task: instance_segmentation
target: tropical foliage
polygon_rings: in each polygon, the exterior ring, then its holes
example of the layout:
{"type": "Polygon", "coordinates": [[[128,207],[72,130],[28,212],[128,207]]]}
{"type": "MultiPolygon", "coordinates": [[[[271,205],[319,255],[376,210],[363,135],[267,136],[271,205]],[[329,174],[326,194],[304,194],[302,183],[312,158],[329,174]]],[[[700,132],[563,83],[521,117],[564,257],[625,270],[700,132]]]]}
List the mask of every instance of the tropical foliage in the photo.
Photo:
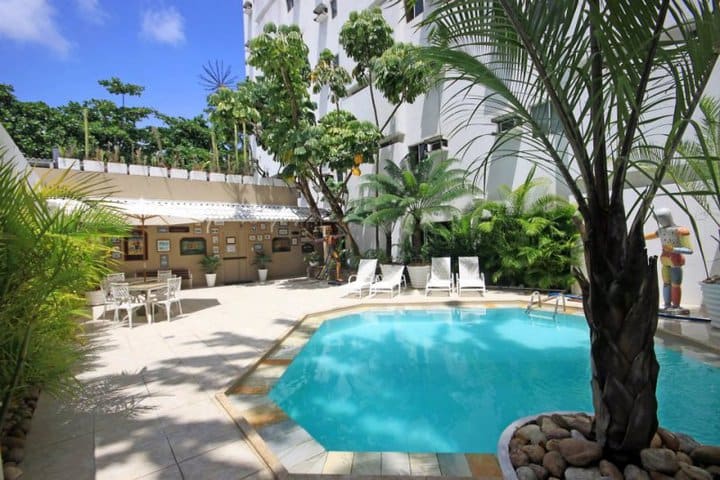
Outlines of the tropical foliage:
{"type": "Polygon", "coordinates": [[[340,93],[337,72],[329,75],[326,55],[321,58],[321,65],[312,72],[308,59],[308,50],[298,26],[280,26],[266,24],[263,33],[250,41],[248,63],[262,71],[263,76],[254,83],[255,101],[249,100],[259,113],[259,121],[254,127],[258,143],[278,160],[282,167],[281,176],[294,182],[308,202],[316,218],[321,219],[322,215],[315,200],[314,190],[320,193],[347,239],[348,248],[357,256],[358,250],[350,229],[345,220],[348,193],[347,184],[360,163],[373,161],[381,135],[371,123],[357,120],[353,115],[338,108],[318,120],[315,116],[314,106],[310,100],[310,89],[313,84],[323,86],[326,81],[335,92],[340,93]]]}
{"type": "Polygon", "coordinates": [[[116,214],[101,206],[88,204],[72,211],[51,209],[45,199],[60,196],[82,202],[91,193],[97,195],[103,185],[93,184],[78,187],[54,183],[34,190],[29,187],[26,177],[17,174],[4,156],[0,156],[0,399],[0,426],[5,419],[12,399],[21,394],[30,385],[42,385],[48,392],[59,393],[73,388],[72,369],[84,350],[78,318],[84,305],[84,292],[94,289],[107,272],[110,253],[109,237],[126,235],[126,226],[116,214]]]}
{"type": "Polygon", "coordinates": [[[596,0],[540,2],[513,0],[449,0],[438,4],[425,20],[434,27],[433,46],[424,51],[428,58],[446,65],[446,79],[461,87],[453,102],[459,125],[472,123],[475,112],[497,111],[497,115],[511,115],[515,126],[496,137],[494,151],[509,140],[521,137],[522,149],[516,154],[558,173],[572,193],[582,220],[586,273],[575,272],[582,289],[585,314],[590,328],[593,402],[595,409],[595,436],[609,457],[621,463],[637,460],[640,450],[647,447],[658,428],[656,391],[658,370],[652,339],[657,326],[658,292],[656,257],[648,258],[642,229],[654,197],[704,91],[720,51],[720,10],[714,1],[641,0],[630,2],[601,2],[596,0]],[[651,184],[641,191],[639,203],[628,213],[623,200],[629,168],[650,169],[651,184]],[[633,161],[637,152],[655,148],[657,152],[644,163],[633,161]],[[661,138],[658,148],[647,143],[661,138]]]}
{"type": "Polygon", "coordinates": [[[428,260],[423,250],[424,240],[424,232],[434,221],[456,216],[461,212],[450,203],[471,192],[471,187],[465,182],[465,171],[453,167],[454,159],[443,159],[441,154],[432,154],[414,162],[409,157],[398,163],[387,161],[384,174],[372,174],[364,176],[361,186],[361,196],[353,206],[365,214],[362,222],[371,225],[399,223],[407,246],[404,250],[406,263],[415,263],[428,260]],[[378,191],[378,196],[362,195],[369,191],[378,191]]]}

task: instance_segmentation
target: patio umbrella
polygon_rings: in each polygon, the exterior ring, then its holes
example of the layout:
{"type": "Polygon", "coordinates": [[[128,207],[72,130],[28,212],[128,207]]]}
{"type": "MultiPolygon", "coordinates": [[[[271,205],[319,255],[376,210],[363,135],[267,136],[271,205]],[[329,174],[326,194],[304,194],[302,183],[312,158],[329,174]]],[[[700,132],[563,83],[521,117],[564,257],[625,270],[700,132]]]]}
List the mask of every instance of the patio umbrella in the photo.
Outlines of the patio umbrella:
{"type": "MultiPolygon", "coordinates": [[[[168,202],[162,200],[130,199],[118,199],[113,198],[106,199],[106,203],[127,219],[129,224],[139,226],[144,241],[146,237],[146,226],[176,225],[194,223],[202,223],[202,219],[185,216],[183,212],[176,208],[169,207],[168,202]]],[[[147,280],[147,251],[143,251],[143,279],[147,280]]]]}

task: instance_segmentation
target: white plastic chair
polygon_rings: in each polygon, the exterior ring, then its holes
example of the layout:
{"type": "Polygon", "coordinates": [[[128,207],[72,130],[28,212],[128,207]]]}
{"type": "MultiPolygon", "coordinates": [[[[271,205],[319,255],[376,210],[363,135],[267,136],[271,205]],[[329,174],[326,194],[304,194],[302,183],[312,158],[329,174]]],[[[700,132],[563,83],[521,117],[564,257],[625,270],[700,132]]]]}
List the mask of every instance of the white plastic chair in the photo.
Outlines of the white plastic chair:
{"type": "Polygon", "coordinates": [[[157,279],[159,282],[163,282],[168,280],[173,277],[172,270],[158,270],[157,273],[157,279]]]}
{"type": "Polygon", "coordinates": [[[100,287],[104,300],[104,304],[103,319],[107,314],[109,308],[114,308],[115,301],[114,300],[109,286],[113,283],[121,283],[125,281],[125,273],[119,272],[121,273],[114,273],[108,274],[101,284],[100,287]]]}
{"type": "Polygon", "coordinates": [[[381,269],[384,273],[382,275],[381,280],[372,283],[370,287],[370,297],[380,292],[390,292],[391,299],[395,294],[395,288],[397,288],[397,293],[400,293],[403,280],[405,266],[403,265],[381,264],[381,269]]]}
{"type": "Polygon", "coordinates": [[[427,296],[431,291],[436,290],[442,291],[447,290],[449,296],[452,291],[452,284],[451,261],[450,257],[433,257],[431,260],[431,271],[428,278],[425,290],[425,296],[427,296]]]}
{"type": "Polygon", "coordinates": [[[110,289],[114,302],[114,320],[119,322],[119,310],[126,310],[129,323],[129,327],[132,328],[133,324],[133,320],[132,316],[135,309],[145,306],[145,302],[136,299],[130,294],[129,285],[128,283],[110,283],[110,289]]]}
{"type": "Polygon", "coordinates": [[[486,289],[484,273],[480,271],[478,257],[459,257],[458,262],[458,272],[456,285],[458,294],[460,296],[463,290],[471,290],[478,291],[484,295],[486,289]]]}
{"type": "Polygon", "coordinates": [[[358,266],[357,274],[350,275],[348,278],[348,283],[343,287],[344,295],[351,293],[357,292],[360,298],[362,296],[362,290],[366,288],[369,290],[371,285],[375,279],[375,273],[377,265],[377,259],[361,259],[358,266]]]}
{"type": "Polygon", "coordinates": [[[152,303],[153,314],[154,316],[156,306],[161,307],[166,310],[166,317],[168,322],[170,321],[172,305],[176,303],[178,305],[179,315],[183,314],[181,303],[181,299],[178,294],[181,289],[182,279],[181,277],[172,277],[167,280],[167,289],[160,294],[157,299],[153,300],[152,303]]]}
{"type": "MultiPolygon", "coordinates": [[[[400,266],[393,264],[380,264],[381,273],[382,279],[386,279],[395,271],[395,267],[400,266]]],[[[401,277],[401,289],[406,289],[407,285],[406,277],[404,273],[405,266],[402,264],[402,271],[403,273],[401,277]]]]}

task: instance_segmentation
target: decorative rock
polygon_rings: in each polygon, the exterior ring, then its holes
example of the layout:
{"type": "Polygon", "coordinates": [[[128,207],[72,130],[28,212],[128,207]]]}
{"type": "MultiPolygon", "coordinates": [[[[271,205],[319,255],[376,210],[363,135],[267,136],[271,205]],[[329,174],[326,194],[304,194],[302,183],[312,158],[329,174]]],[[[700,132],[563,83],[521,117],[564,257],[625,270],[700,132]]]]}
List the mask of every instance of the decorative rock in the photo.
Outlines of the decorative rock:
{"type": "Polygon", "coordinates": [[[708,465],[720,465],[720,447],[716,446],[699,446],[694,449],[690,455],[695,464],[708,465]]]}
{"type": "Polygon", "coordinates": [[[527,466],[522,466],[516,469],[516,473],[519,480],[538,480],[534,471],[534,470],[527,466]]]}
{"type": "Polygon", "coordinates": [[[526,445],[521,448],[522,452],[523,451],[528,455],[530,462],[537,464],[541,464],[544,456],[546,452],[541,446],[537,445],[526,445]]]}
{"type": "Polygon", "coordinates": [[[524,451],[520,450],[515,450],[510,452],[509,456],[512,464],[516,468],[528,465],[529,463],[529,457],[524,451]]]}
{"type": "Polygon", "coordinates": [[[541,466],[536,464],[531,464],[529,465],[528,465],[534,472],[536,476],[539,480],[545,480],[548,478],[549,474],[548,470],[541,466]]]}
{"type": "Polygon", "coordinates": [[[597,461],[602,458],[603,452],[599,444],[586,440],[582,440],[571,438],[559,440],[559,450],[564,459],[571,465],[582,467],[597,461]]]}
{"type": "Polygon", "coordinates": [[[640,455],[642,464],[644,468],[650,471],[655,471],[671,475],[673,475],[678,471],[679,467],[678,462],[673,451],[663,448],[649,448],[641,450],[640,455]]]}
{"type": "Polygon", "coordinates": [[[550,451],[545,454],[542,463],[543,467],[547,469],[550,474],[554,477],[562,478],[563,474],[567,465],[566,461],[558,451],[550,451]]]}
{"type": "Polygon", "coordinates": [[[570,431],[566,429],[558,427],[558,428],[550,430],[545,433],[547,440],[556,439],[560,439],[572,437],[570,431]]]}
{"type": "Polygon", "coordinates": [[[545,449],[548,451],[559,451],[559,440],[557,439],[552,439],[547,441],[545,445],[545,449]]]}
{"type": "Polygon", "coordinates": [[[515,436],[510,440],[509,445],[509,450],[513,450],[518,449],[523,446],[527,444],[528,444],[529,440],[522,436],[515,436]]]}
{"type": "Polygon", "coordinates": [[[24,457],[24,449],[17,447],[9,449],[8,453],[4,459],[10,462],[21,463],[24,457]]]}
{"type": "Polygon", "coordinates": [[[676,478],[686,480],[712,480],[713,476],[708,472],[698,467],[697,467],[683,463],[680,463],[680,470],[676,476],[676,478]]]}
{"type": "Polygon", "coordinates": [[[657,433],[661,438],[664,446],[674,451],[678,451],[680,443],[677,437],[671,432],[662,428],[658,428],[657,433]]]}
{"type": "Polygon", "coordinates": [[[692,437],[686,434],[680,433],[678,431],[675,435],[679,442],[679,450],[689,455],[690,455],[692,451],[701,445],[692,437]]]}
{"type": "Polygon", "coordinates": [[[21,478],[23,474],[23,471],[15,465],[9,465],[5,464],[3,467],[3,472],[5,480],[17,480],[21,478]]]}
{"type": "Polygon", "coordinates": [[[689,465],[693,465],[694,463],[689,455],[681,451],[676,451],[675,454],[678,461],[678,462],[685,463],[689,465]]]}
{"type": "Polygon", "coordinates": [[[589,437],[592,431],[592,420],[587,417],[582,415],[571,416],[565,417],[567,421],[569,428],[577,430],[581,433],[586,437],[589,437]]]}
{"type": "Polygon", "coordinates": [[[623,480],[624,478],[622,473],[614,463],[604,459],[599,461],[599,469],[601,476],[608,477],[613,480],[623,480]]]}
{"type": "Polygon", "coordinates": [[[539,426],[534,424],[529,424],[524,426],[517,430],[516,434],[522,436],[526,438],[533,444],[543,444],[547,441],[545,434],[541,431],[539,426]]]}
{"type": "Polygon", "coordinates": [[[540,421],[541,431],[542,431],[547,434],[550,431],[560,428],[552,419],[551,417],[543,416],[540,421]]]}
{"type": "Polygon", "coordinates": [[[565,480],[600,480],[601,476],[598,468],[585,468],[569,467],[565,472],[565,480]]]}
{"type": "Polygon", "coordinates": [[[635,465],[629,463],[625,468],[623,472],[624,474],[625,480],[650,480],[648,473],[635,465]]]}
{"type": "Polygon", "coordinates": [[[552,421],[561,428],[563,428],[569,430],[569,426],[567,422],[563,416],[558,414],[553,414],[551,417],[552,421]]]}
{"type": "Polygon", "coordinates": [[[673,480],[673,477],[656,471],[650,471],[649,474],[652,480],[673,480]]]}
{"type": "Polygon", "coordinates": [[[662,439],[658,433],[655,433],[652,439],[650,444],[650,448],[661,448],[663,444],[662,439]]]}
{"type": "Polygon", "coordinates": [[[705,469],[705,470],[712,475],[714,480],[720,480],[720,466],[711,466],[705,469]]]}
{"type": "Polygon", "coordinates": [[[586,436],[582,433],[576,429],[572,429],[571,431],[570,429],[570,438],[587,441],[588,440],[586,436]]]}

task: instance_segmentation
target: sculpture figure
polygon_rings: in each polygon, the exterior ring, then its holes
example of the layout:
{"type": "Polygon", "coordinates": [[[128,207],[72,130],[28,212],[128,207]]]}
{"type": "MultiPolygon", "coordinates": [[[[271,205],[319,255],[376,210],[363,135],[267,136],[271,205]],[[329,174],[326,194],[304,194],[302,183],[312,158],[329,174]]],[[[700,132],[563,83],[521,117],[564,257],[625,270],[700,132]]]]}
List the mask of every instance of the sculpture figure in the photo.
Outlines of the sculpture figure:
{"type": "Polygon", "coordinates": [[[693,250],[690,243],[690,232],[688,228],[675,225],[669,209],[656,209],[655,214],[659,227],[657,231],[645,235],[645,240],[659,238],[662,246],[662,252],[660,260],[662,272],[664,307],[660,310],[668,312],[685,315],[689,314],[689,310],[680,307],[683,272],[682,268],[685,263],[684,254],[692,254],[693,250]]]}

